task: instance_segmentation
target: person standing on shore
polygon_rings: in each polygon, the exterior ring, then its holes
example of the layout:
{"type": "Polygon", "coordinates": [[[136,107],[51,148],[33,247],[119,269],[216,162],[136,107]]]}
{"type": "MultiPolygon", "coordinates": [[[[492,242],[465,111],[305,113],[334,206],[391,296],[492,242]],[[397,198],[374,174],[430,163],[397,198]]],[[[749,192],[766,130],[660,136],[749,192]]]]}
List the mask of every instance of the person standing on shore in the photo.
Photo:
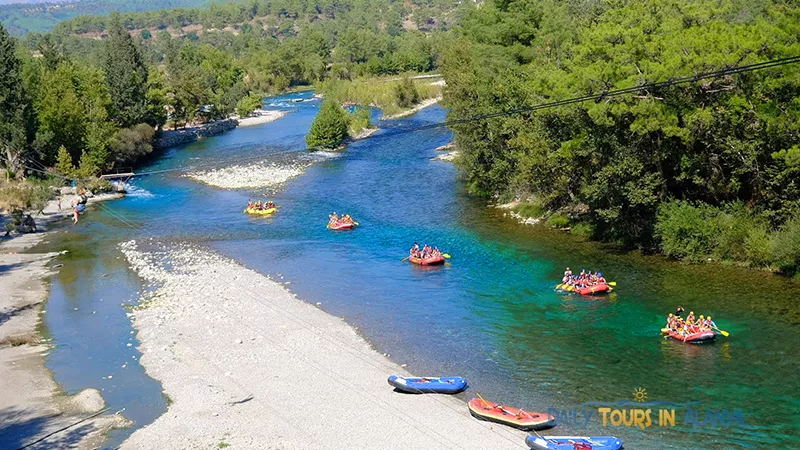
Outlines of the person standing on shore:
{"type": "Polygon", "coordinates": [[[57,205],[59,213],[61,210],[62,212],[61,201],[61,197],[59,196],[57,200],[57,205]]]}

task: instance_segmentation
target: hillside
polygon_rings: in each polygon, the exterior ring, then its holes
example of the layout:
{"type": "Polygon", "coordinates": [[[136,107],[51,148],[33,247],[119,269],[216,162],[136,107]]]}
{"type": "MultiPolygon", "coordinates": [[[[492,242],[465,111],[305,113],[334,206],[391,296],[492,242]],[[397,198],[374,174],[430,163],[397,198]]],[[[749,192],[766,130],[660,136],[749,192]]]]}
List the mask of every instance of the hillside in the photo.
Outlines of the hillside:
{"type": "Polygon", "coordinates": [[[49,32],[58,22],[86,14],[108,14],[112,11],[129,12],[136,12],[167,8],[180,8],[206,6],[211,2],[207,0],[138,0],[134,1],[118,0],[53,1],[29,1],[25,2],[0,0],[0,21],[12,35],[21,36],[29,32],[49,32]]]}

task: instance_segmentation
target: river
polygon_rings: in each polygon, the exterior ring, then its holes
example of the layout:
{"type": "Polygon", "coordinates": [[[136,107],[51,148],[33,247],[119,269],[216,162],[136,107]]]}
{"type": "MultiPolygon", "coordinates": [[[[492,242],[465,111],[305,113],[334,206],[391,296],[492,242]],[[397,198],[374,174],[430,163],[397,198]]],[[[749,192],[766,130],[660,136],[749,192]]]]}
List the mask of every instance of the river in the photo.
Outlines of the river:
{"type": "MultiPolygon", "coordinates": [[[[268,107],[288,110],[287,116],[273,123],[240,129],[168,151],[140,171],[157,171],[258,158],[285,163],[314,161],[305,173],[277,189],[225,190],[202,185],[173,170],[137,178],[129,197],[94,207],[77,226],[64,225],[37,250],[70,250],[53,263],[66,264],[54,278],[44,324],[55,345],[47,361],[57,380],[69,393],[88,387],[100,388],[113,411],[121,409],[141,427],[155,419],[168,406],[157,382],[147,377],[138,362],[137,341],[125,309],[136,303],[142,286],[116,245],[125,240],[188,241],[204,244],[254,269],[287,282],[294,293],[355,326],[380,351],[420,375],[463,375],[470,381],[466,398],[478,391],[484,398],[539,411],[596,412],[586,426],[561,413],[553,434],[612,434],[623,438],[628,449],[705,448],[792,448],[800,435],[800,301],[800,282],[728,265],[686,265],[582,240],[541,226],[522,225],[465,193],[452,163],[430,160],[452,137],[446,129],[433,129],[381,139],[382,132],[443,121],[446,111],[435,105],[407,119],[379,122],[382,130],[375,138],[353,143],[342,154],[286,152],[300,147],[319,105],[308,92],[267,99],[268,107]],[[689,345],[660,338],[665,315],[679,305],[698,314],[710,314],[731,336],[706,345],[689,345]],[[597,404],[634,409],[634,390],[646,390],[645,409],[676,409],[676,426],[659,427],[656,421],[648,428],[603,426],[597,404]],[[619,286],[611,295],[591,299],[552,291],[565,267],[599,269],[619,286]],[[414,241],[436,245],[453,256],[447,265],[426,269],[400,262],[414,241]],[[248,198],[263,199],[267,195],[283,208],[272,218],[251,218],[241,213],[248,198]],[[362,225],[351,232],[331,232],[325,228],[328,213],[351,213],[362,225]],[[690,423],[686,410],[699,411],[699,420],[710,410],[742,414],[731,423],[690,423]],[[301,103],[286,102],[290,98],[306,99],[301,103]]],[[[107,445],[119,444],[132,430],[113,433],[107,445]]]]}

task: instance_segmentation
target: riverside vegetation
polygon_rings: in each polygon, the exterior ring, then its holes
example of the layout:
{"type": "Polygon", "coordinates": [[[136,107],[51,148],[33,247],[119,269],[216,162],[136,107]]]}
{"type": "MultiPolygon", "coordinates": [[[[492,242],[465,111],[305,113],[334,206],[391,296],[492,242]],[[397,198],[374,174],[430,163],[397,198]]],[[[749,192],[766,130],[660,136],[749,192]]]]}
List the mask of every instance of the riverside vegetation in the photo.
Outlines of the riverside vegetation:
{"type": "MultiPolygon", "coordinates": [[[[790,274],[800,271],[800,122],[800,66],[787,66],[682,85],[643,90],[637,94],[454,125],[465,180],[471,193],[503,200],[517,198],[532,202],[519,208],[547,217],[555,227],[571,225],[574,232],[631,247],[660,251],[669,256],[690,261],[718,260],[771,268],[790,274]]],[[[452,119],[532,105],[638,85],[800,54],[800,9],[795,1],[759,0],[613,2],[534,0],[495,0],[468,14],[461,22],[445,56],[442,70],[447,82],[445,101],[452,119]]]]}
{"type": "MultiPolygon", "coordinates": [[[[51,34],[29,33],[17,41],[0,26],[0,58],[3,62],[0,101],[2,164],[10,178],[26,176],[49,167],[61,177],[87,179],[115,166],[130,165],[152,152],[152,137],[165,125],[177,126],[227,117],[234,112],[243,117],[262,105],[262,96],[332,79],[345,80],[360,76],[384,76],[435,70],[441,56],[439,36],[456,17],[475,6],[437,1],[416,1],[408,4],[389,1],[324,3],[259,1],[193,9],[180,9],[81,17],[59,23],[51,34]],[[417,24],[403,26],[412,16],[417,24]]],[[[347,120],[346,134],[354,136],[369,125],[369,109],[357,108],[347,120]]]]}

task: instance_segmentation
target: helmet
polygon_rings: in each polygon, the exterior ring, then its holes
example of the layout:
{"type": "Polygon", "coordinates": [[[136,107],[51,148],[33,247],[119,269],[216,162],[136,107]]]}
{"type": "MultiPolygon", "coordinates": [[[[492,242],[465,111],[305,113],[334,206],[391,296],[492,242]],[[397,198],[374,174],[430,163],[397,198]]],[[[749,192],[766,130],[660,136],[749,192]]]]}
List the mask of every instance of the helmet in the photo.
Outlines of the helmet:
{"type": "Polygon", "coordinates": [[[708,315],[707,320],[711,320],[711,316],[709,316],[708,315]]]}
{"type": "Polygon", "coordinates": [[[691,310],[689,314],[694,315],[694,312],[692,311],[691,310]]]}
{"type": "Polygon", "coordinates": [[[667,316],[669,317],[673,317],[673,314],[671,313],[667,316]]]}
{"type": "Polygon", "coordinates": [[[703,319],[704,317],[704,315],[700,315],[700,319],[703,319]]]}

